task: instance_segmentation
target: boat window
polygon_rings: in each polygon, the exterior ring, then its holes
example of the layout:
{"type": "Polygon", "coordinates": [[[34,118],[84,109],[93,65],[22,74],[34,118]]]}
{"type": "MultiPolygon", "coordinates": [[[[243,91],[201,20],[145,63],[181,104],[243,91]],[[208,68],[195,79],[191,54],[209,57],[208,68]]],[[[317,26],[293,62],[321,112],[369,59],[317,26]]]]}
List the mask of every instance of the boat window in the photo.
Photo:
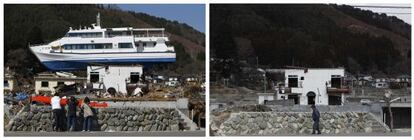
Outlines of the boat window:
{"type": "Polygon", "coordinates": [[[104,49],[103,44],[95,44],[94,49],[104,49]]]}
{"type": "Polygon", "coordinates": [[[155,43],[154,41],[153,46],[156,46],[156,42],[155,43]]]}
{"type": "Polygon", "coordinates": [[[119,48],[133,48],[132,43],[119,43],[118,47],[119,45],[119,48]]]}
{"type": "Polygon", "coordinates": [[[143,47],[146,47],[146,42],[144,42],[143,45],[143,47]]]}
{"type": "Polygon", "coordinates": [[[112,44],[103,44],[104,48],[107,49],[112,49],[112,44]]]}
{"type": "Polygon", "coordinates": [[[72,50],[72,45],[64,45],[64,49],[67,50],[72,50]]]}
{"type": "Polygon", "coordinates": [[[102,37],[102,33],[100,32],[93,32],[89,33],[68,33],[68,36],[71,37],[78,37],[89,38],[98,37],[102,37]]]}
{"type": "Polygon", "coordinates": [[[84,49],[110,49],[112,48],[112,44],[110,43],[107,43],[103,44],[67,44],[63,46],[65,50],[69,50],[84,49]]]}
{"type": "Polygon", "coordinates": [[[89,45],[91,44],[87,45],[87,49],[93,49],[93,45],[89,45]]]}

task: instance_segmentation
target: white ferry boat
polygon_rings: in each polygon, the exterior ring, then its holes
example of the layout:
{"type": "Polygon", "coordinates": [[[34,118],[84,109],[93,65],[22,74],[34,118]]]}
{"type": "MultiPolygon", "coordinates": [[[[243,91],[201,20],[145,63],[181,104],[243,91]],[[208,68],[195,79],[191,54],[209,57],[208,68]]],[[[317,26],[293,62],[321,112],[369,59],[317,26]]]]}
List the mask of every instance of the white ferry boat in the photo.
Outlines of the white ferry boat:
{"type": "Polygon", "coordinates": [[[130,27],[116,28],[101,28],[100,23],[100,16],[98,13],[97,18],[97,23],[92,25],[92,27],[87,27],[76,30],[69,26],[69,30],[65,36],[50,43],[41,45],[29,45],[31,50],[41,62],[45,66],[50,70],[61,71],[86,70],[86,67],[91,64],[141,64],[167,62],[175,62],[176,56],[173,46],[169,46],[165,43],[169,41],[167,36],[164,34],[165,28],[134,28],[130,27]]]}

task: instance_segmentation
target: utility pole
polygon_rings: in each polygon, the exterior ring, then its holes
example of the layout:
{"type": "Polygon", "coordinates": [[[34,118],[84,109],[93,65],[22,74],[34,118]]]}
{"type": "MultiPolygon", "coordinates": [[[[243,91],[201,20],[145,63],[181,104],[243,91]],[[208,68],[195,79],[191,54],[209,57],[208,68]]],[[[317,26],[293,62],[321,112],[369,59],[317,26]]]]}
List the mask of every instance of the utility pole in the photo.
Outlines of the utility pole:
{"type": "Polygon", "coordinates": [[[266,77],[266,73],[263,74],[264,80],[264,93],[266,93],[266,86],[267,82],[266,77]]]}
{"type": "Polygon", "coordinates": [[[390,132],[393,132],[393,117],[391,107],[391,102],[394,102],[390,100],[392,99],[391,98],[392,92],[388,90],[385,92],[386,103],[386,107],[387,105],[390,121],[390,132]]]}

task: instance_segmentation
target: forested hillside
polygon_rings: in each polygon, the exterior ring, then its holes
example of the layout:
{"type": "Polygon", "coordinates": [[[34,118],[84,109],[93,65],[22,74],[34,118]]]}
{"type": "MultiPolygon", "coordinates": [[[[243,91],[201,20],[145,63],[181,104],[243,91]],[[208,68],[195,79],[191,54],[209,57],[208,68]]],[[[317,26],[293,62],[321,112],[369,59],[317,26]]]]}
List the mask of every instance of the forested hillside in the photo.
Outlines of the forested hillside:
{"type": "Polygon", "coordinates": [[[38,72],[44,71],[45,69],[31,52],[28,47],[28,44],[35,44],[48,43],[59,38],[63,37],[70,27],[77,28],[91,25],[96,22],[96,18],[97,13],[101,13],[101,25],[104,27],[147,27],[166,28],[167,34],[170,36],[171,42],[175,47],[177,55],[177,62],[173,64],[154,66],[155,70],[168,73],[172,73],[183,74],[181,73],[191,74],[200,73],[204,71],[205,62],[204,58],[205,48],[204,34],[183,23],[149,15],[144,13],[137,13],[129,11],[123,11],[117,8],[113,5],[46,5],[32,5],[6,4],[4,11],[4,28],[5,52],[4,56],[5,66],[9,67],[19,75],[29,77],[38,72]]]}
{"type": "Polygon", "coordinates": [[[250,66],[256,66],[257,61],[261,67],[270,68],[283,68],[286,66],[295,66],[315,68],[345,67],[347,71],[356,74],[392,75],[405,74],[410,74],[411,70],[411,26],[394,17],[390,17],[383,15],[374,14],[369,11],[365,11],[346,6],[314,4],[300,5],[279,4],[279,5],[250,5],[214,5],[210,6],[210,35],[211,47],[210,52],[212,57],[227,60],[232,60],[225,66],[231,66],[225,68],[212,64],[212,70],[220,72],[239,71],[242,62],[247,62],[250,66]]]}

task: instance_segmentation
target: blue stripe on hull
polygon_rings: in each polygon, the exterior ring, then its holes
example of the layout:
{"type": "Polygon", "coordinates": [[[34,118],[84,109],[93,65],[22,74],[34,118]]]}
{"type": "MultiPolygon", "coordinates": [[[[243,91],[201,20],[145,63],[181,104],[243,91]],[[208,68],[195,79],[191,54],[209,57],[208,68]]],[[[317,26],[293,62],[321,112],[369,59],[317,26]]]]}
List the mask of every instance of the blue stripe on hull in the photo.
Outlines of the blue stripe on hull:
{"type": "Polygon", "coordinates": [[[112,60],[114,59],[96,60],[84,60],[64,61],[45,61],[41,63],[50,70],[55,71],[71,71],[82,70],[86,70],[86,69],[88,65],[99,64],[140,64],[145,65],[153,63],[163,63],[174,62],[177,60],[174,58],[159,58],[155,59],[120,59],[112,60]]]}

